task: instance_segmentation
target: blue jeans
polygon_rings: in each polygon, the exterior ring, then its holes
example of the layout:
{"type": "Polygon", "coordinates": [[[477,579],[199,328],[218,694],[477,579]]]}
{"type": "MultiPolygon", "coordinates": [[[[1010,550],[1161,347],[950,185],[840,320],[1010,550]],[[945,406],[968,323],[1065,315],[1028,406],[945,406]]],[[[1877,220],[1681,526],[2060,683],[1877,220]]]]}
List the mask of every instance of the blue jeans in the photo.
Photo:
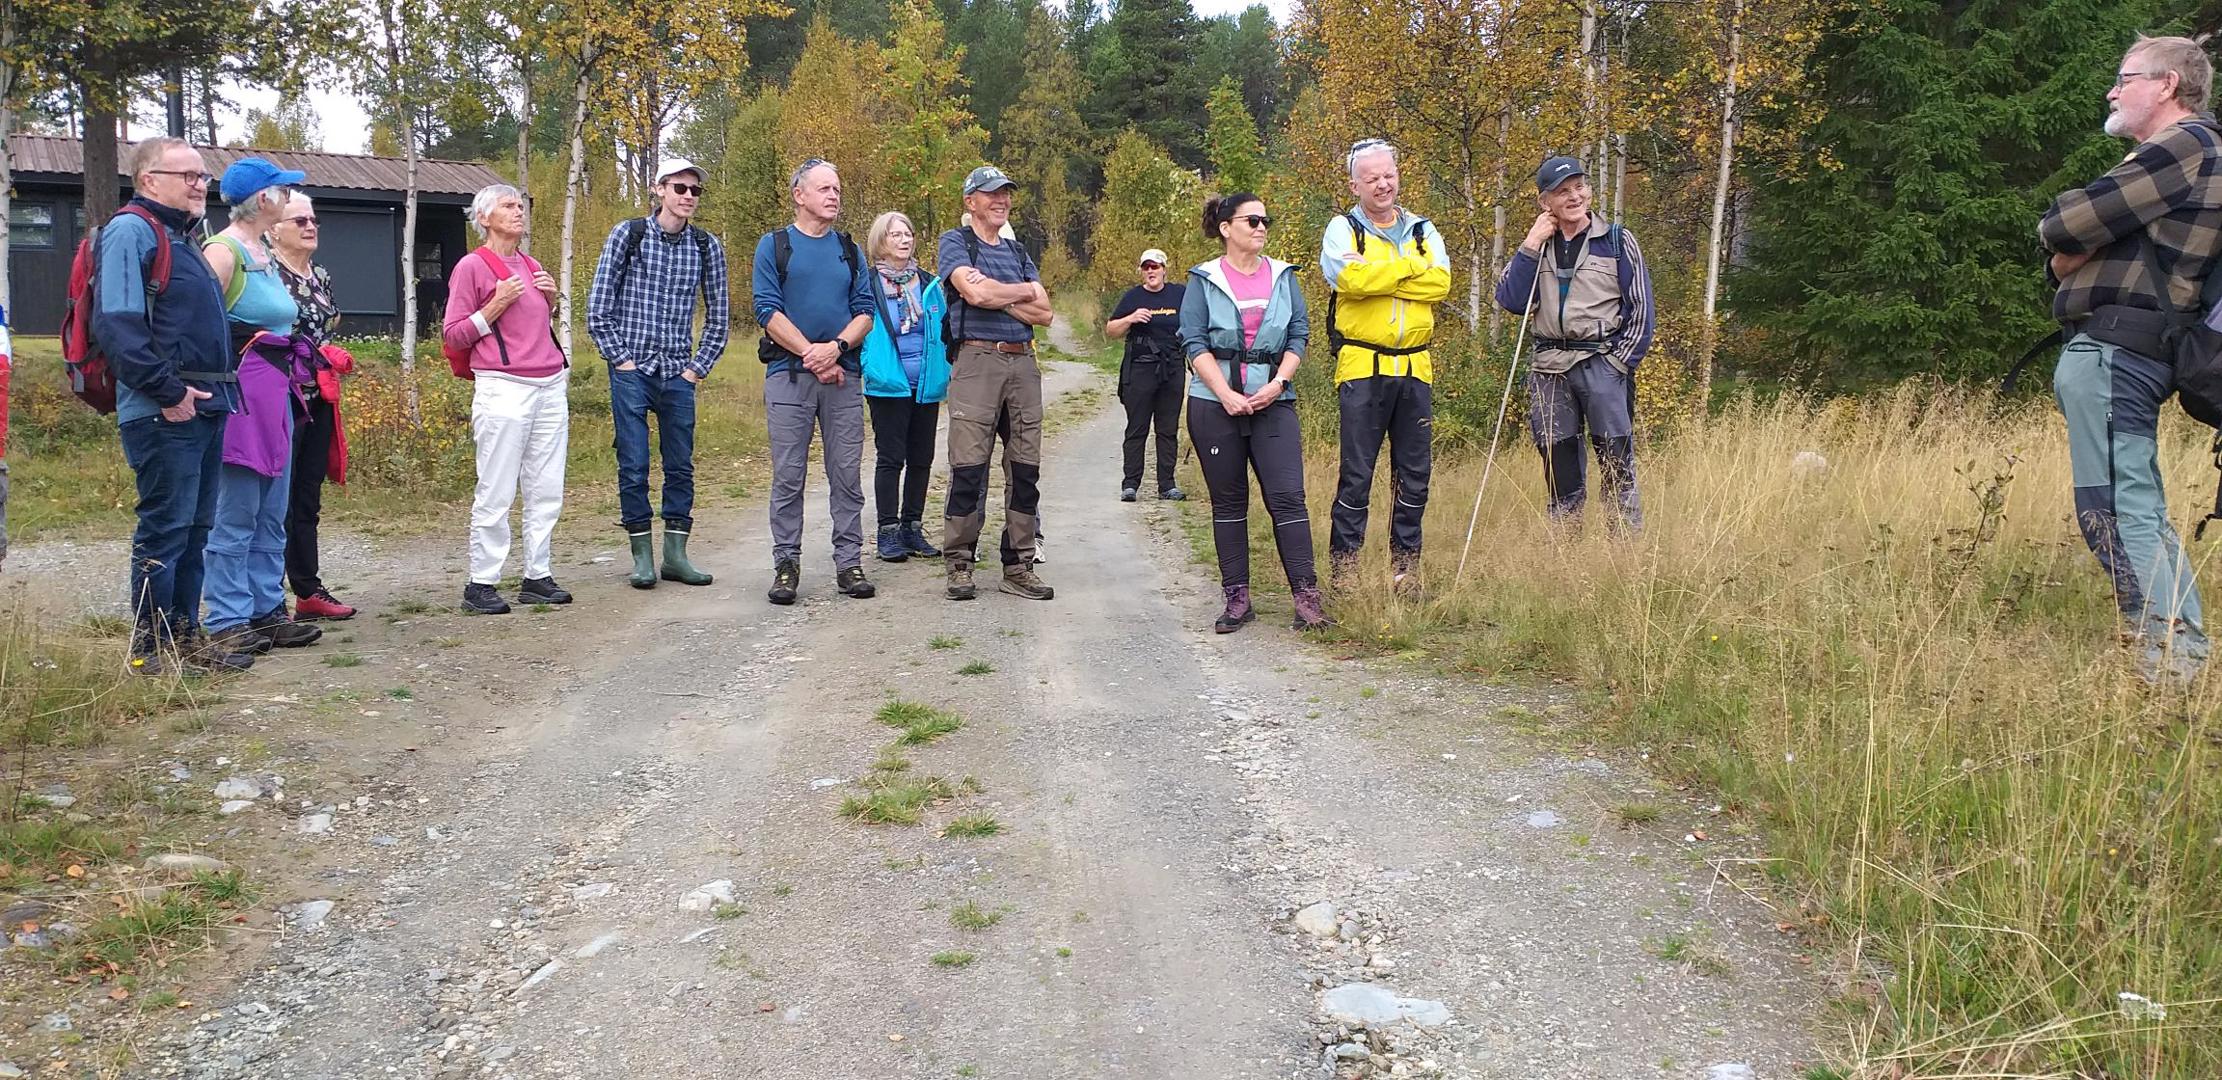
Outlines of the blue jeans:
{"type": "Polygon", "coordinates": [[[633,370],[611,368],[610,385],[622,526],[632,533],[650,528],[648,417],[652,412],[656,418],[663,473],[662,516],[668,525],[691,530],[694,495],[693,456],[697,387],[680,376],[657,377],[633,370]]]}
{"type": "Polygon", "coordinates": [[[221,464],[216,517],[206,547],[208,628],[217,633],[243,624],[282,606],[290,470],[271,478],[241,465],[221,464]]]}
{"type": "Polygon", "coordinates": [[[154,415],[120,424],[120,439],[127,464],[134,470],[138,499],[129,578],[132,610],[140,633],[160,639],[177,636],[198,627],[204,576],[204,554],[214,520],[226,414],[203,412],[185,423],[172,423],[154,415]]]}

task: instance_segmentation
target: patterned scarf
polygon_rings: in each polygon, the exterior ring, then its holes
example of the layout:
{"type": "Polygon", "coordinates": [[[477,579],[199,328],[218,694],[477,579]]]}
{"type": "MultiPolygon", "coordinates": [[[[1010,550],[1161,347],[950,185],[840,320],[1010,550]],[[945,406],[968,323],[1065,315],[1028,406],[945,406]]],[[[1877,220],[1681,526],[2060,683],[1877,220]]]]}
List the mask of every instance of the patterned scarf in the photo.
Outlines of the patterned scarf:
{"type": "Polygon", "coordinates": [[[899,302],[898,335],[910,333],[922,323],[924,314],[922,296],[919,281],[921,275],[915,265],[897,268],[886,262],[881,262],[875,265],[878,272],[887,283],[896,286],[899,302]]]}

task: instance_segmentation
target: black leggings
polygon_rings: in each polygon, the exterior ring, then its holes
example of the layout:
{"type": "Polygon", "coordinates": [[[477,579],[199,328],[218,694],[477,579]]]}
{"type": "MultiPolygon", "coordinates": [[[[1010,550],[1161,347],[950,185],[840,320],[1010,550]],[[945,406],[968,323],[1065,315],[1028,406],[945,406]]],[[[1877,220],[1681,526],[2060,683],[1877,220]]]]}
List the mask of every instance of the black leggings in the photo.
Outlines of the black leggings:
{"type": "Polygon", "coordinates": [[[908,397],[871,397],[867,397],[876,450],[875,475],[875,502],[880,526],[921,522],[935,450],[939,403],[920,404],[908,397]]]}
{"type": "Polygon", "coordinates": [[[321,509],[321,494],[329,466],[329,451],[335,422],[332,404],[320,397],[309,402],[307,416],[296,423],[289,496],[285,560],[287,576],[296,597],[307,597],[324,588],[320,577],[318,532],[321,509]]]}
{"type": "Polygon", "coordinates": [[[1316,585],[1313,545],[1306,506],[1300,425],[1293,401],[1279,400],[1263,412],[1241,417],[1229,415],[1216,400],[1195,399],[1188,410],[1189,433],[1211,497],[1213,534],[1224,586],[1249,584],[1249,477],[1254,469],[1271,520],[1281,563],[1291,587],[1316,585]]]}

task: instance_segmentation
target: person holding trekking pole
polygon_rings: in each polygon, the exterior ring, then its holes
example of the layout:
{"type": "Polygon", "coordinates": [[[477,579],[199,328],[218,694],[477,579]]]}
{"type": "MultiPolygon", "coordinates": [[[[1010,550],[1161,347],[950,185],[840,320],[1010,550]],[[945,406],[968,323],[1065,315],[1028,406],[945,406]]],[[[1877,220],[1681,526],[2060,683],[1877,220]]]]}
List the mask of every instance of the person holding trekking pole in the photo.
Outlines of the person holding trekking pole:
{"type": "Polygon", "coordinates": [[[1530,426],[1543,459],[1550,495],[1547,513],[1554,522],[1579,522],[1586,498],[1584,427],[1600,464],[1599,495],[1614,504],[1618,526],[1633,532],[1643,524],[1633,456],[1635,372],[1653,340],[1654,310],[1648,270],[1633,233],[1593,212],[1584,167],[1573,157],[1558,156],[1543,162],[1536,179],[1542,211],[1498,282],[1495,301],[1509,312],[1533,316],[1534,346],[1529,373],[1530,426]]]}
{"type": "Polygon", "coordinates": [[[2214,68],[2200,43],[2182,37],[2140,38],[2124,56],[2110,90],[2105,132],[2137,144],[2127,158],[2089,185],[2061,193],[2041,219],[2038,234],[2058,286],[2052,305],[2066,340],[2054,373],[2054,388],[2067,425],[2076,517],[2083,539],[2112,580],[2119,611],[2138,648],[2138,673],[2148,681],[2189,682],[2210,656],[2193,565],[2170,519],[2157,450],[2159,411],[2176,389],[2170,322],[2195,306],[2222,253],[2222,133],[2209,116],[2214,68]]]}

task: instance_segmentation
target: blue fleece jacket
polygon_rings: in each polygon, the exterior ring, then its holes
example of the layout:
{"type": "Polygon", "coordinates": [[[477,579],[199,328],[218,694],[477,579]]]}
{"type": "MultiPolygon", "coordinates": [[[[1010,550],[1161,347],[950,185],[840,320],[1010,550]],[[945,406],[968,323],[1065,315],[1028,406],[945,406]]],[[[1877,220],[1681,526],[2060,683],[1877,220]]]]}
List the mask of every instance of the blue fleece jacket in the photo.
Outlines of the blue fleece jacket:
{"type": "Polygon", "coordinates": [[[180,378],[180,372],[236,372],[238,357],[231,352],[221,289],[188,233],[194,219],[185,212],[136,196],[131,203],[148,209],[166,226],[159,238],[136,215],[120,214],[102,230],[97,247],[96,305],[91,325],[92,336],[110,360],[118,385],[118,424],[152,416],[184,399],[187,384],[213,395],[197,404],[202,412],[237,412],[238,383],[180,378]],[[166,289],[152,294],[149,283],[157,242],[171,248],[171,273],[166,289]]]}

